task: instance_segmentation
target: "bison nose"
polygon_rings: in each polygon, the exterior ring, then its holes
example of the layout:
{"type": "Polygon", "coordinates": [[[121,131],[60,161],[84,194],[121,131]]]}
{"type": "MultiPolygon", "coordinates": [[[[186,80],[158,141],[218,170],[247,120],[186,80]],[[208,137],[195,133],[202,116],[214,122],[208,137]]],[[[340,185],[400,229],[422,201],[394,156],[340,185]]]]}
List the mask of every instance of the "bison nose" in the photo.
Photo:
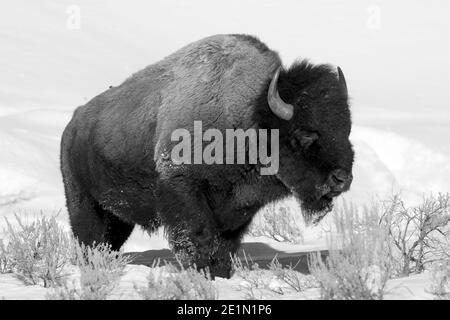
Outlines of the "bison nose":
{"type": "Polygon", "coordinates": [[[344,170],[340,169],[336,169],[330,174],[329,179],[329,184],[333,191],[337,191],[342,192],[348,190],[350,186],[352,179],[352,175],[345,172],[344,170]]]}

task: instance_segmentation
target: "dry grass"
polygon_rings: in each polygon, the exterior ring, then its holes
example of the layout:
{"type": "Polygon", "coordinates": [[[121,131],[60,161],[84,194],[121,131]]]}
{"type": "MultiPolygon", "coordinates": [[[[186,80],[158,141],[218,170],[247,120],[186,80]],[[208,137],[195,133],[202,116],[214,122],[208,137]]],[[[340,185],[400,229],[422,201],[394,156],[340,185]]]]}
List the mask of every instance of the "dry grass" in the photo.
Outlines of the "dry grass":
{"type": "Polygon", "coordinates": [[[265,236],[279,242],[301,243],[304,241],[302,232],[300,227],[300,223],[290,207],[285,205],[281,205],[278,203],[271,203],[265,207],[261,213],[256,217],[250,228],[249,233],[253,236],[265,236]]]}
{"type": "Polygon", "coordinates": [[[3,239],[0,239],[0,274],[11,273],[13,272],[14,268],[14,262],[12,259],[12,254],[11,250],[13,249],[7,244],[3,243],[3,239]]]}
{"type": "Polygon", "coordinates": [[[256,263],[248,256],[244,254],[244,260],[240,259],[237,255],[231,257],[232,263],[232,267],[234,271],[234,276],[239,277],[241,281],[237,288],[240,291],[244,293],[244,298],[250,300],[256,300],[263,299],[265,295],[266,295],[272,291],[282,294],[277,288],[271,288],[271,284],[274,276],[266,270],[260,269],[259,265],[256,263]]]}
{"type": "Polygon", "coordinates": [[[295,266],[291,266],[285,267],[280,264],[276,257],[272,261],[270,265],[270,270],[276,277],[278,279],[289,288],[297,292],[303,292],[308,289],[315,288],[319,287],[319,284],[315,278],[311,275],[306,275],[294,270],[295,266]]]}
{"type": "Polygon", "coordinates": [[[282,266],[276,257],[273,258],[267,270],[261,269],[257,263],[253,262],[251,258],[244,254],[243,260],[236,256],[232,257],[233,267],[235,272],[235,276],[239,278],[240,282],[236,289],[244,293],[244,299],[257,300],[271,298],[278,298],[289,293],[290,295],[302,292],[308,289],[319,287],[317,281],[310,275],[305,275],[294,270],[293,266],[282,266]]]}
{"type": "Polygon", "coordinates": [[[9,220],[5,219],[7,226],[5,231],[6,237],[4,242],[0,245],[1,266],[4,271],[11,271],[15,273],[27,284],[42,284],[46,287],[59,285],[65,276],[64,269],[70,262],[70,258],[71,238],[57,222],[55,217],[47,218],[43,216],[39,217],[31,223],[27,223],[16,214],[14,226],[9,220]]]}
{"type": "Polygon", "coordinates": [[[444,261],[435,262],[431,269],[431,278],[432,282],[431,291],[438,299],[446,300],[450,300],[450,260],[442,260],[444,261]]]}
{"type": "Polygon", "coordinates": [[[171,264],[167,264],[163,267],[159,267],[159,262],[153,266],[153,267],[147,278],[147,285],[144,287],[135,286],[135,288],[144,300],[214,300],[218,298],[218,293],[211,280],[210,274],[202,270],[198,272],[195,267],[191,267],[185,268],[180,262],[177,267],[171,264]]]}
{"type": "Polygon", "coordinates": [[[450,258],[450,194],[440,194],[437,196],[426,196],[420,205],[410,207],[405,204],[399,195],[395,195],[388,201],[384,202],[384,210],[381,221],[388,228],[390,240],[393,244],[393,255],[396,264],[395,273],[398,275],[408,276],[411,272],[419,273],[424,271],[426,267],[437,261],[450,258]]]}
{"type": "Polygon", "coordinates": [[[125,266],[130,262],[130,258],[124,256],[122,252],[112,251],[109,245],[104,244],[100,244],[92,246],[76,245],[74,246],[75,250],[76,264],[79,268],[80,272],[79,285],[73,282],[71,285],[65,284],[47,297],[49,299],[78,300],[105,300],[117,285],[123,273],[125,266]]]}
{"type": "Polygon", "coordinates": [[[310,256],[310,270],[320,286],[321,299],[356,300],[375,300],[382,299],[385,293],[386,282],[391,276],[391,264],[392,258],[390,254],[391,250],[387,230],[379,224],[380,208],[376,206],[366,207],[361,211],[344,203],[343,207],[334,211],[334,230],[327,235],[330,249],[329,256],[324,262],[318,253],[310,256]]]}

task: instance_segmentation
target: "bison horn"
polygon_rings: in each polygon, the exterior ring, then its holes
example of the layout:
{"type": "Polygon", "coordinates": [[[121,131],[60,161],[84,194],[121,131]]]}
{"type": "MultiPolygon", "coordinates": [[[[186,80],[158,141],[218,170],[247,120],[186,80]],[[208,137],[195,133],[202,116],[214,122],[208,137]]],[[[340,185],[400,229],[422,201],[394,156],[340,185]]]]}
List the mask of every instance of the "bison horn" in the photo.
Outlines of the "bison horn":
{"type": "Polygon", "coordinates": [[[341,87],[344,93],[346,98],[348,97],[348,91],[345,78],[343,73],[340,67],[337,67],[338,73],[338,80],[341,87]]]}
{"type": "Polygon", "coordinates": [[[267,98],[269,106],[272,112],[280,118],[285,120],[289,120],[293,117],[294,109],[292,105],[284,102],[279,95],[277,88],[277,85],[279,74],[281,67],[279,67],[276,72],[270,84],[267,98]]]}

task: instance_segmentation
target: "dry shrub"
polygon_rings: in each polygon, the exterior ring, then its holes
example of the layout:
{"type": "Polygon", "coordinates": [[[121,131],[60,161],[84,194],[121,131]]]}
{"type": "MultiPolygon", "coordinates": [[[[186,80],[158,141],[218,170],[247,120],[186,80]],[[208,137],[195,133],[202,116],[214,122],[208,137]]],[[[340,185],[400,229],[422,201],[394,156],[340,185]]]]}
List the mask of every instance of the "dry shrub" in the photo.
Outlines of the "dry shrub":
{"type": "Polygon", "coordinates": [[[186,268],[179,262],[178,267],[171,264],[167,264],[163,267],[159,267],[159,261],[153,267],[147,278],[147,285],[144,287],[135,287],[141,297],[146,300],[217,300],[218,294],[211,280],[210,274],[203,270],[198,271],[195,266],[186,268]]]}
{"type": "Polygon", "coordinates": [[[14,262],[12,258],[11,246],[3,242],[3,239],[0,239],[0,274],[10,273],[13,272],[14,268],[14,262]]]}
{"type": "Polygon", "coordinates": [[[437,299],[450,300],[450,260],[449,259],[441,261],[436,262],[432,265],[431,272],[431,278],[432,282],[431,291],[437,298],[437,299]]]}
{"type": "Polygon", "coordinates": [[[426,266],[443,259],[450,259],[450,194],[440,194],[437,196],[429,195],[418,206],[407,207],[399,195],[394,195],[390,200],[385,202],[385,207],[381,222],[387,226],[390,238],[393,244],[393,254],[396,264],[395,273],[398,275],[408,276],[411,272],[415,272],[419,273],[425,270],[426,266]]]}
{"type": "Polygon", "coordinates": [[[301,273],[297,271],[291,266],[285,267],[281,265],[276,257],[272,261],[270,265],[270,269],[276,277],[278,279],[284,284],[290,288],[297,292],[302,292],[308,289],[315,288],[319,287],[319,284],[315,278],[311,275],[306,275],[301,273]]]}
{"type": "Polygon", "coordinates": [[[231,256],[232,266],[234,271],[234,275],[242,279],[237,288],[240,291],[244,293],[245,299],[252,300],[256,300],[263,299],[265,294],[272,292],[281,293],[278,288],[270,287],[274,276],[266,270],[261,269],[257,263],[256,263],[248,256],[244,253],[244,260],[240,259],[237,255],[231,256]]]}
{"type": "Polygon", "coordinates": [[[319,253],[310,255],[310,270],[318,282],[322,299],[363,300],[383,299],[386,283],[391,275],[391,264],[392,260],[388,232],[379,222],[381,213],[378,206],[365,207],[362,212],[355,207],[344,202],[343,207],[334,211],[334,230],[328,234],[329,249],[329,255],[324,261],[319,253]]]}
{"type": "Polygon", "coordinates": [[[105,300],[117,285],[123,273],[125,266],[130,262],[130,258],[126,256],[121,252],[113,251],[109,245],[105,244],[101,244],[90,246],[80,245],[76,244],[74,247],[76,260],[76,264],[80,271],[79,286],[73,281],[71,285],[65,284],[63,286],[47,296],[48,299],[77,300],[105,300]]]}
{"type": "Polygon", "coordinates": [[[291,208],[285,205],[281,205],[278,203],[272,203],[267,205],[260,214],[253,222],[249,232],[252,236],[265,236],[280,242],[303,243],[303,234],[300,227],[300,223],[297,219],[291,208]]]}
{"type": "Polygon", "coordinates": [[[41,216],[31,223],[25,223],[16,213],[15,217],[16,227],[6,219],[7,227],[5,232],[7,244],[2,243],[0,248],[2,259],[2,268],[9,269],[19,275],[22,280],[27,284],[38,284],[42,283],[45,287],[59,285],[65,276],[64,269],[70,262],[70,258],[71,238],[57,222],[55,217],[48,218],[44,216],[41,216]]]}
{"type": "Polygon", "coordinates": [[[114,289],[123,273],[124,268],[130,261],[129,257],[124,256],[122,252],[113,251],[109,245],[105,244],[101,244],[94,246],[76,246],[78,262],[77,263],[80,269],[80,275],[81,297],[84,300],[104,300],[110,292],[114,289]]]}
{"type": "Polygon", "coordinates": [[[278,260],[276,256],[272,259],[268,270],[261,269],[257,263],[253,262],[251,258],[244,254],[243,260],[237,256],[232,257],[233,267],[235,274],[240,280],[237,289],[244,293],[244,298],[251,300],[256,300],[277,297],[282,295],[302,292],[308,289],[318,287],[317,281],[310,275],[303,274],[294,270],[295,266],[283,266],[278,260]]]}

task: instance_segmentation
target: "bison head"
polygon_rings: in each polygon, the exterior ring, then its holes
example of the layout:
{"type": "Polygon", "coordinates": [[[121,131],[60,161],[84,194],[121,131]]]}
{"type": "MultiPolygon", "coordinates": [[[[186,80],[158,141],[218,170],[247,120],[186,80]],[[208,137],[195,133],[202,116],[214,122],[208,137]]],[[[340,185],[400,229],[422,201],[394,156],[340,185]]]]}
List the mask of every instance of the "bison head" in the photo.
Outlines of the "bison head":
{"type": "Polygon", "coordinates": [[[328,212],[332,209],[333,198],[348,190],[352,181],[352,169],[354,154],[349,138],[351,127],[351,118],[349,109],[347,88],[343,73],[340,68],[335,69],[327,65],[313,65],[307,62],[302,62],[293,65],[288,71],[278,69],[271,81],[267,95],[266,112],[263,122],[269,127],[280,129],[279,155],[280,166],[277,177],[300,201],[306,221],[316,223],[328,212]]]}

